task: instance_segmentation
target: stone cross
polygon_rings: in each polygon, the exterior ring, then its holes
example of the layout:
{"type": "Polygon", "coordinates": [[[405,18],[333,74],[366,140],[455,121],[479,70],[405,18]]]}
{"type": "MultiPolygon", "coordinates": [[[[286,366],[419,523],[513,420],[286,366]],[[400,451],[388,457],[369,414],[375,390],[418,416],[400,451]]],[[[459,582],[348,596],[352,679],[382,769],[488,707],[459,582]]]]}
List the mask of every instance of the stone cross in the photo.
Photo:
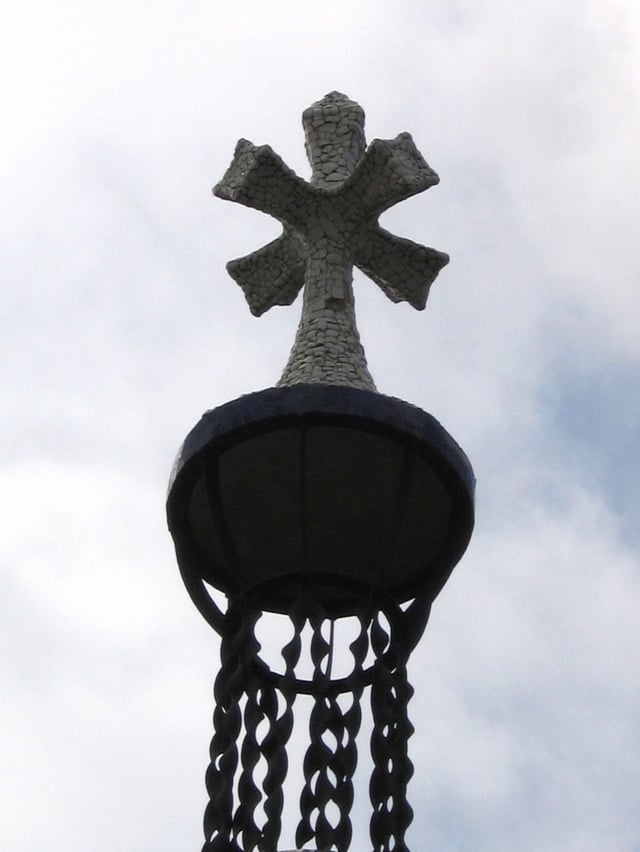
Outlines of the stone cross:
{"type": "Polygon", "coordinates": [[[332,92],[303,112],[307,155],[313,171],[309,183],[296,175],[268,145],[256,146],[242,138],[237,144],[233,161],[221,181],[214,188],[214,195],[269,213],[284,225],[281,237],[247,256],[228,262],[227,271],[240,284],[253,314],[259,316],[274,305],[290,305],[304,285],[302,315],[291,354],[279,384],[318,383],[349,386],[375,391],[355,322],[352,279],[354,265],[372,279],[393,302],[406,301],[418,310],[424,309],[430,285],[450,258],[445,254],[391,234],[378,225],[378,217],[391,206],[440,182],[438,177],[421,156],[408,132],[389,140],[376,139],[366,148],[363,108],[339,92],[332,92]]]}

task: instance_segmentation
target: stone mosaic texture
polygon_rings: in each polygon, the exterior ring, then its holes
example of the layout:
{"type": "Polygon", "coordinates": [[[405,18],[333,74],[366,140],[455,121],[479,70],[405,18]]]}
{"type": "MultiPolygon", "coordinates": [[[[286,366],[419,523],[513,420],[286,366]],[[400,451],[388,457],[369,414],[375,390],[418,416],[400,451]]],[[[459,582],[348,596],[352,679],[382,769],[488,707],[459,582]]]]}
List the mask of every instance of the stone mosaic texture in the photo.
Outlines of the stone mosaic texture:
{"type": "Polygon", "coordinates": [[[283,226],[283,235],[259,250],[228,263],[227,270],[242,289],[253,314],[259,316],[274,305],[290,305],[303,287],[302,315],[293,347],[279,385],[319,383],[375,390],[356,325],[352,282],[354,265],[372,279],[393,302],[405,301],[418,310],[424,309],[430,287],[442,267],[448,263],[448,255],[394,235],[378,226],[378,217],[391,206],[438,183],[439,178],[422,157],[408,132],[389,140],[374,139],[367,148],[364,132],[365,114],[360,106],[339,92],[332,92],[305,110],[302,119],[312,176],[309,183],[296,175],[268,145],[256,146],[242,138],[237,144],[233,161],[222,179],[213,189],[215,195],[273,215],[283,226]]]}

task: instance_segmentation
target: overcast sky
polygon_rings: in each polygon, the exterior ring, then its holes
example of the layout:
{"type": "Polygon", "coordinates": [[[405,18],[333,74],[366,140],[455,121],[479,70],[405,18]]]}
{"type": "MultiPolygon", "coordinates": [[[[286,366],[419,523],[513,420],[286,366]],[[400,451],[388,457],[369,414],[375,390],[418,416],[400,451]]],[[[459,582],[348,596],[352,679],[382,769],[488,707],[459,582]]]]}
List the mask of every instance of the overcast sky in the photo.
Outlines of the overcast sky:
{"type": "MultiPolygon", "coordinates": [[[[325,0],[321,3],[142,0],[23,2],[5,10],[0,54],[3,126],[0,136],[2,353],[2,700],[0,704],[0,848],[14,852],[190,852],[199,848],[218,644],[181,585],[164,517],[165,486],[177,446],[205,409],[277,382],[295,334],[300,302],[255,320],[223,264],[278,235],[278,225],[264,215],[211,197],[240,137],[271,145],[297,173],[308,178],[300,119],[302,109],[335,88],[362,103],[369,140],[409,131],[442,183],[384,215],[387,229],[451,254],[423,313],[389,302],[368,279],[356,278],[357,321],[379,391],[403,398],[432,413],[467,451],[477,474],[477,524],[472,544],[436,603],[424,639],[412,658],[415,775],[409,795],[417,816],[407,839],[413,852],[638,852],[640,848],[640,512],[637,493],[640,435],[638,248],[640,229],[640,14],[635,0],[505,2],[486,0],[325,0]]],[[[352,850],[370,850],[364,823],[352,850]]]]}

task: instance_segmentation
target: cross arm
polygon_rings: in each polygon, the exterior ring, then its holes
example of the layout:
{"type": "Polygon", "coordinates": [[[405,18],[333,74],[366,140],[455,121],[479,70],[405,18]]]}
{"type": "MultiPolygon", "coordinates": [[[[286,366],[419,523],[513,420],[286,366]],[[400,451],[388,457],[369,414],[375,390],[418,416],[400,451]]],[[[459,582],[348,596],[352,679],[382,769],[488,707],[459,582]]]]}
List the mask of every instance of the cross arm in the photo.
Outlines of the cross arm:
{"type": "Polygon", "coordinates": [[[306,266],[306,250],[302,239],[285,227],[284,233],[280,237],[258,250],[241,258],[230,261],[227,265],[227,270],[232,278],[240,285],[253,315],[259,316],[275,305],[289,305],[294,301],[304,282],[306,266]]]}
{"type": "Polygon", "coordinates": [[[222,179],[213,189],[214,195],[223,199],[234,201],[269,214],[284,223],[296,228],[302,228],[307,220],[309,204],[309,192],[305,181],[298,177],[268,145],[256,146],[248,140],[242,139],[237,144],[232,162],[222,179]]]}
{"type": "Polygon", "coordinates": [[[406,301],[419,311],[425,308],[430,287],[440,271],[450,260],[447,254],[396,236],[377,226],[364,231],[354,254],[355,264],[380,287],[392,302],[406,301]]]}
{"type": "Polygon", "coordinates": [[[439,177],[428,165],[416,147],[410,133],[402,133],[393,140],[374,139],[361,158],[353,172],[341,187],[341,194],[348,206],[359,211],[360,215],[367,218],[376,218],[384,211],[398,202],[427,189],[439,182],[439,177]]]}

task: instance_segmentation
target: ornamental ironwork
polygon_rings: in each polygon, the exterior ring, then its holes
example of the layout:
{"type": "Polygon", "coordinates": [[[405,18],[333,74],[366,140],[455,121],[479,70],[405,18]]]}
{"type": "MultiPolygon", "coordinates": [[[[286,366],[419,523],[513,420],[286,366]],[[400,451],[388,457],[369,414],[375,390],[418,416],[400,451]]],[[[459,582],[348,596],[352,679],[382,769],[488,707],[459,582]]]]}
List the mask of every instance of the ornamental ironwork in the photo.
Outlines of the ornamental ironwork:
{"type": "Polygon", "coordinates": [[[276,305],[289,305],[303,289],[302,315],[291,355],[277,386],[241,397],[207,412],[183,442],[172,474],[166,511],[182,577],[196,606],[221,638],[221,665],[214,685],[214,730],[206,779],[209,802],[205,811],[203,852],[276,852],[282,842],[287,776],[301,736],[296,720],[304,718],[306,746],[297,771],[300,777],[295,845],[311,844],[324,852],[347,852],[351,843],[356,771],[365,693],[370,701],[370,841],[374,852],[406,851],[405,833],[413,817],[406,790],[413,771],[407,744],[413,730],[406,711],[413,691],[406,675],[409,656],[426,628],[432,602],[467,547],[473,527],[474,474],[464,453],[433,416],[408,403],[376,392],[356,326],[352,281],[354,265],[372,279],[391,300],[423,309],[432,283],[449,257],[383,230],[377,222],[383,210],[439,182],[407,133],[366,145],[362,107],[334,91],[302,113],[312,177],[308,183],[291,171],[270,147],[239,140],[232,163],[213,193],[272,215],[284,226],[280,238],[227,266],[256,316],[276,305]]]}

